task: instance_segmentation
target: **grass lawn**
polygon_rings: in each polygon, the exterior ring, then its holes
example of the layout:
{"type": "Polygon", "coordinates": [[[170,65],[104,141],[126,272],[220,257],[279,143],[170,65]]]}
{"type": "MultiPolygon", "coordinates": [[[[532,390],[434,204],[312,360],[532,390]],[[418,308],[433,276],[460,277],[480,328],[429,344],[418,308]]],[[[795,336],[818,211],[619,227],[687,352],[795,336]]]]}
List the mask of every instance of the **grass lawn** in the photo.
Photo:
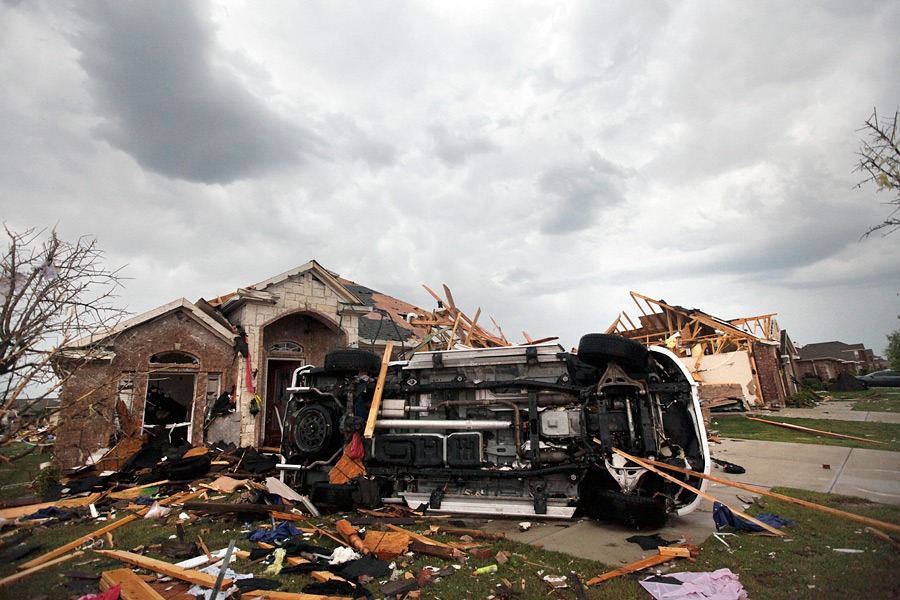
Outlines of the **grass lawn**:
{"type": "Polygon", "coordinates": [[[40,482],[34,486],[30,485],[37,480],[41,474],[40,464],[51,460],[50,454],[42,455],[40,447],[34,448],[32,444],[17,443],[0,451],[4,456],[11,457],[25,455],[9,464],[0,461],[0,500],[40,495],[40,482]]]}
{"type": "MultiPolygon", "coordinates": [[[[861,524],[764,497],[764,508],[753,506],[748,513],[771,512],[797,521],[797,525],[788,529],[785,538],[745,535],[727,538],[730,548],[713,538],[703,543],[696,564],[679,558],[660,570],[679,571],[712,571],[726,566],[736,573],[753,600],[786,600],[866,598],[896,598],[900,592],[900,551],[866,531],[861,524]],[[863,550],[855,554],[836,553],[833,548],[863,550]]],[[[602,564],[507,541],[492,543],[493,552],[507,550],[525,556],[515,564],[502,565],[496,574],[473,576],[472,571],[495,561],[470,558],[456,573],[426,588],[421,597],[445,600],[471,600],[497,594],[496,585],[506,581],[520,600],[537,600],[554,595],[539,574],[567,575],[572,569],[587,579],[622,565],[602,564]]],[[[65,589],[66,579],[61,573],[76,571],[97,573],[124,565],[88,551],[82,556],[32,576],[27,580],[2,589],[0,596],[25,599],[41,594],[57,599],[79,596],[65,589]]],[[[883,521],[900,524],[900,507],[877,505],[859,499],[788,489],[778,489],[783,493],[883,521]]],[[[113,532],[115,548],[125,549],[162,542],[175,534],[175,524],[139,519],[113,532]]],[[[587,589],[589,599],[644,599],[649,597],[636,581],[654,573],[649,570],[636,575],[616,578],[587,589]]],[[[45,552],[106,524],[94,522],[75,525],[57,524],[47,528],[35,527],[27,543],[41,543],[45,552]]],[[[242,521],[223,520],[212,523],[185,524],[186,540],[193,540],[205,528],[212,529],[202,537],[212,551],[222,547],[245,528],[242,521]]],[[[417,574],[425,566],[447,567],[450,563],[437,558],[400,556],[396,561],[398,568],[417,574]]],[[[283,582],[282,591],[298,591],[314,579],[304,575],[276,577],[283,582]]],[[[232,566],[239,572],[251,572],[262,576],[263,564],[249,566],[240,559],[232,566]]],[[[14,563],[0,565],[0,577],[15,572],[14,563]]],[[[564,599],[575,598],[571,589],[562,590],[554,597],[564,599]]],[[[372,582],[368,587],[379,598],[380,582],[372,582]]],[[[335,543],[325,539],[312,542],[332,548],[335,543]]],[[[237,546],[249,551],[251,543],[240,539],[237,546]]],[[[317,523],[329,525],[330,520],[317,519],[317,523]]],[[[422,531],[428,524],[409,528],[422,531]]],[[[148,556],[164,558],[152,551],[148,556]]],[[[438,537],[446,542],[456,538],[438,537]]]]}
{"type": "Polygon", "coordinates": [[[827,393],[835,398],[831,401],[846,400],[850,400],[855,401],[851,410],[860,411],[885,412],[891,412],[895,413],[900,412],[900,388],[873,388],[860,392],[833,392],[827,393]]]}
{"type": "Polygon", "coordinates": [[[738,415],[724,415],[718,414],[712,421],[711,429],[718,431],[721,437],[782,442],[790,442],[864,448],[900,452],[900,424],[847,421],[824,419],[793,418],[777,416],[760,417],[766,420],[791,424],[813,429],[874,440],[882,443],[876,444],[809,433],[750,420],[738,415]]]}

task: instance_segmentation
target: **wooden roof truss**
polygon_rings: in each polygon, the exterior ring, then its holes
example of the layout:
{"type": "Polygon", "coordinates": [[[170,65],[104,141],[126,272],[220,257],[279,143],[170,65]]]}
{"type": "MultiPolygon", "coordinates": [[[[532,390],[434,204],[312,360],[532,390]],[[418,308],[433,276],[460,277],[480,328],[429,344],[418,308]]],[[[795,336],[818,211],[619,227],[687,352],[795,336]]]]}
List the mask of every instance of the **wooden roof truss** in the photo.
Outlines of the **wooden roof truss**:
{"type": "MultiPolygon", "coordinates": [[[[413,349],[407,353],[407,358],[418,351],[447,350],[459,345],[475,348],[500,347],[516,345],[508,340],[495,320],[489,316],[498,334],[492,333],[478,323],[481,316],[481,307],[477,309],[474,318],[470,318],[458,308],[448,287],[443,284],[444,299],[427,286],[423,285],[424,289],[437,301],[437,308],[430,313],[421,313],[409,323],[414,326],[422,326],[430,328],[427,334],[421,337],[413,349]]],[[[555,336],[534,341],[527,333],[522,331],[527,343],[534,344],[557,340],[555,336]]]]}
{"type": "Polygon", "coordinates": [[[722,320],[698,310],[669,305],[663,301],[650,298],[632,291],[630,294],[641,314],[637,323],[623,311],[605,332],[620,335],[638,341],[647,346],[654,345],[668,346],[677,352],[700,344],[703,348],[700,353],[718,354],[724,352],[746,349],[755,341],[769,338],[774,314],[727,321],[722,320]]]}

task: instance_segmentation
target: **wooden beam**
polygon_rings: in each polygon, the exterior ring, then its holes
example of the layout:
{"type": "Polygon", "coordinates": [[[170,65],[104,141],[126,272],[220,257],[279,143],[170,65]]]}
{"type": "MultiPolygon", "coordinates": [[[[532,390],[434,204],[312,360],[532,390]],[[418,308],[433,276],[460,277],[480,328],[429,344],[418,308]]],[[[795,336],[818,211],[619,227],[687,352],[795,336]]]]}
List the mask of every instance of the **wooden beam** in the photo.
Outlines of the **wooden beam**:
{"type": "Polygon", "coordinates": [[[384,389],[388,365],[391,359],[391,355],[393,344],[389,341],[386,345],[375,390],[369,411],[364,433],[364,437],[370,439],[374,437],[375,424],[379,410],[384,389]]]}
{"type": "Polygon", "coordinates": [[[451,349],[453,341],[456,335],[457,329],[461,318],[461,314],[457,314],[453,324],[453,327],[450,333],[450,338],[445,349],[449,350],[451,349]]]}
{"type": "Polygon", "coordinates": [[[4,519],[13,520],[33,513],[43,508],[55,507],[60,508],[82,507],[97,502],[103,493],[95,493],[85,497],[49,502],[40,503],[4,509],[0,510],[0,518],[4,519]]]}
{"type": "Polygon", "coordinates": [[[761,488],[756,487],[711,475],[705,474],[644,458],[644,462],[673,471],[689,475],[761,495],[770,497],[815,510],[875,527],[892,530],[900,533],[900,525],[888,523],[820,505],[807,501],[787,496],[761,488]]]}
{"type": "Polygon", "coordinates": [[[593,578],[584,583],[587,586],[592,586],[603,581],[619,576],[638,571],[663,563],[676,558],[676,556],[669,555],[657,554],[622,567],[593,578]]]}
{"type": "Polygon", "coordinates": [[[481,313],[481,309],[482,308],[478,307],[476,314],[468,331],[463,345],[469,345],[471,337],[474,331],[477,326],[477,323],[481,313]]]}
{"type": "Polygon", "coordinates": [[[120,597],[124,600],[165,600],[162,596],[130,569],[126,568],[104,571],[101,576],[100,587],[103,592],[116,585],[121,585],[120,597]]]}
{"type": "MultiPolygon", "coordinates": [[[[700,490],[691,486],[668,474],[663,472],[641,459],[630,455],[614,447],[613,451],[639,465],[652,471],[686,489],[714,503],[717,502],[728,508],[735,514],[749,521],[778,536],[785,536],[783,532],[737,509],[733,508],[700,490]]],[[[594,442],[602,443],[595,438],[594,442]]]]}
{"type": "Polygon", "coordinates": [[[788,428],[814,434],[819,434],[842,439],[846,439],[871,443],[877,444],[881,444],[884,442],[859,437],[846,435],[825,431],[813,429],[791,424],[766,420],[747,416],[746,418],[750,420],[788,428]]]}
{"type": "Polygon", "coordinates": [[[0,588],[12,584],[28,577],[35,573],[83,554],[83,551],[79,551],[51,560],[43,562],[37,565],[1,579],[0,580],[0,588]]]}
{"type": "Polygon", "coordinates": [[[241,597],[251,600],[258,598],[265,598],[269,600],[353,600],[352,598],[346,597],[325,596],[312,594],[285,592],[269,590],[254,590],[241,593],[241,597]]]}
{"type": "MultiPolygon", "coordinates": [[[[77,548],[84,542],[114,530],[124,525],[142,517],[149,511],[151,507],[146,507],[135,514],[127,516],[103,527],[89,534],[83,536],[71,542],[23,564],[18,567],[20,569],[28,569],[43,563],[77,548]]],[[[206,493],[206,490],[199,490],[195,492],[176,494],[160,502],[159,505],[165,505],[187,500],[200,495],[206,493]]]]}
{"type": "MultiPolygon", "coordinates": [[[[94,550],[99,554],[123,562],[177,579],[205,587],[212,588],[216,582],[216,577],[191,569],[186,569],[167,562],[139,555],[131,552],[115,550],[94,550]]],[[[221,585],[226,589],[231,586],[232,580],[224,579],[221,585]]]]}

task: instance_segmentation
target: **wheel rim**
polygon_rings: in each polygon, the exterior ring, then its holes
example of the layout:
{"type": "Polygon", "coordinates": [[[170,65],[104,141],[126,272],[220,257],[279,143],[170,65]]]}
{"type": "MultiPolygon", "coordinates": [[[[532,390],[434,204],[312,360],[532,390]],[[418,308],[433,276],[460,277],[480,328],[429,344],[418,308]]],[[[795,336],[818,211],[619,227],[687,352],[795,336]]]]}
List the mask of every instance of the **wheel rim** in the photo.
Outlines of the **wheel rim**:
{"type": "Polygon", "coordinates": [[[321,411],[315,410],[309,410],[303,417],[298,424],[295,434],[295,440],[299,448],[306,452],[314,452],[320,450],[325,444],[328,438],[330,428],[325,415],[321,411]]]}

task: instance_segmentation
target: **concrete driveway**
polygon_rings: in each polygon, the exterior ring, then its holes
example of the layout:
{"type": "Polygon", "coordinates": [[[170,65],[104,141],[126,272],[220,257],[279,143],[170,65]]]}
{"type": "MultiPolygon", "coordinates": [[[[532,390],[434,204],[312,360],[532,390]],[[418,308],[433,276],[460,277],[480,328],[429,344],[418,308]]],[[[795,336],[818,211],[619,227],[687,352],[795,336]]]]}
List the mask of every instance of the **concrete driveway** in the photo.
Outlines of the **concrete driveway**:
{"type": "MultiPolygon", "coordinates": [[[[740,475],[726,474],[715,468],[713,474],[719,477],[767,489],[776,486],[783,486],[862,497],[878,503],[900,504],[900,453],[869,449],[729,439],[725,439],[722,444],[711,444],[712,457],[742,465],[748,472],[740,475]]],[[[586,519],[571,521],[532,521],[532,528],[525,532],[519,531],[519,520],[503,520],[479,521],[474,525],[493,531],[503,531],[510,539],[527,544],[542,544],[544,548],[613,565],[631,563],[656,553],[652,551],[642,551],[638,545],[624,540],[635,534],[647,535],[657,533],[667,540],[687,539],[690,543],[699,544],[715,532],[711,503],[705,500],[696,511],[684,517],[673,516],[667,525],[660,529],[639,531],[586,519]]],[[[710,481],[707,493],[729,506],[742,510],[748,506],[742,499],[751,499],[753,494],[710,481]]]]}

